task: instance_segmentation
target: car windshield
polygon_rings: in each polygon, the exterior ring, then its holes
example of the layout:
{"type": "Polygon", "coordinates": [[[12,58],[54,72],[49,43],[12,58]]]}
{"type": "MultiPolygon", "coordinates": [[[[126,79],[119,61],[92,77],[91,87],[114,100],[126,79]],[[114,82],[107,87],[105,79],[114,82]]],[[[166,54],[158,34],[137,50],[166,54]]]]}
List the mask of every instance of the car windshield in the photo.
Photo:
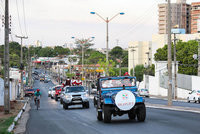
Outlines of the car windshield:
{"type": "Polygon", "coordinates": [[[81,87],[70,87],[66,88],[66,93],[73,92],[84,92],[84,90],[85,92],[84,87],[80,86],[81,87]]]}
{"type": "Polygon", "coordinates": [[[196,91],[199,93],[200,93],[200,90],[196,91]]]}
{"type": "Polygon", "coordinates": [[[52,88],[53,91],[55,91],[55,88],[52,88]]]}
{"type": "Polygon", "coordinates": [[[132,79],[118,79],[106,80],[102,80],[102,84],[101,82],[102,88],[108,88],[119,87],[123,87],[123,85],[126,86],[135,86],[135,79],[131,78],[132,79]]]}
{"type": "Polygon", "coordinates": [[[60,86],[55,88],[58,90],[62,88],[61,86],[60,86]]]}
{"type": "Polygon", "coordinates": [[[141,89],[141,91],[149,91],[146,89],[141,89]]]}
{"type": "Polygon", "coordinates": [[[26,89],[26,91],[34,91],[34,89],[26,89]]]}

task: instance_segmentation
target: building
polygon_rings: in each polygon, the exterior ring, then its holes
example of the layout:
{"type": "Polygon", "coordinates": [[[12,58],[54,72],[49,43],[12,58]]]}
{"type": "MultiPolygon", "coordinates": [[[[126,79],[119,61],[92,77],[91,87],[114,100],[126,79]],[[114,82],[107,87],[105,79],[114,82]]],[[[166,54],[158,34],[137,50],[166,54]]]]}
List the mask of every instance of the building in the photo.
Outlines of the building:
{"type": "MultiPolygon", "coordinates": [[[[172,27],[178,25],[178,29],[179,28],[185,29],[187,34],[191,33],[191,24],[190,11],[191,5],[186,3],[186,0],[177,0],[177,2],[175,3],[171,3],[171,15],[172,27]]],[[[167,34],[167,17],[168,19],[167,11],[168,13],[167,3],[163,3],[158,5],[159,10],[159,34],[167,34]]]]}
{"type": "Polygon", "coordinates": [[[151,52],[152,42],[150,41],[137,41],[133,42],[129,42],[128,57],[128,70],[130,75],[130,71],[133,67],[134,66],[143,64],[144,66],[144,64],[151,65],[152,60],[152,56],[151,52]]]}
{"type": "Polygon", "coordinates": [[[193,2],[191,5],[191,33],[199,33],[200,31],[200,2],[193,2]]]}

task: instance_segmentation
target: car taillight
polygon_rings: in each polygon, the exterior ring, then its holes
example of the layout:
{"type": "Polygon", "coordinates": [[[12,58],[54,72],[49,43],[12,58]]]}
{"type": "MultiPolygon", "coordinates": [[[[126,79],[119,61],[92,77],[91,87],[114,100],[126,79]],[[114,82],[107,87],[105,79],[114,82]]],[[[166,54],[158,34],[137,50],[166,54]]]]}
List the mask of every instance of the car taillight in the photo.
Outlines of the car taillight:
{"type": "Polygon", "coordinates": [[[200,96],[200,93],[197,93],[198,96],[200,96]]]}

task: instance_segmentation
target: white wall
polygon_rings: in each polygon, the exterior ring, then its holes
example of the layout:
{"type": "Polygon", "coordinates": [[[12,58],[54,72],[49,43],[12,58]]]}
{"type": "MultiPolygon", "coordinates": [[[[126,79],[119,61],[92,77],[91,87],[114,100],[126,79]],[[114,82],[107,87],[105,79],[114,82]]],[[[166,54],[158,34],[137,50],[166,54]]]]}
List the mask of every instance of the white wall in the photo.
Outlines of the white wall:
{"type": "Polygon", "coordinates": [[[192,90],[195,90],[200,89],[200,77],[196,76],[192,76],[192,90]]]}

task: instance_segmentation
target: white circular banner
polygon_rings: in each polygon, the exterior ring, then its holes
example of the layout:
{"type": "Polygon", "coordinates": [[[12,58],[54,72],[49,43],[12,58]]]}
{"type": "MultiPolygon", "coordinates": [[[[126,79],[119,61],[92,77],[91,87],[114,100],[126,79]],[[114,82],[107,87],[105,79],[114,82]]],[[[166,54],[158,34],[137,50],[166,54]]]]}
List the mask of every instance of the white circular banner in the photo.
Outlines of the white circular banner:
{"type": "Polygon", "coordinates": [[[118,92],[115,98],[115,103],[117,107],[121,110],[125,111],[129,110],[134,107],[136,100],[134,95],[131,91],[125,90],[121,90],[123,91],[118,92]]]}

